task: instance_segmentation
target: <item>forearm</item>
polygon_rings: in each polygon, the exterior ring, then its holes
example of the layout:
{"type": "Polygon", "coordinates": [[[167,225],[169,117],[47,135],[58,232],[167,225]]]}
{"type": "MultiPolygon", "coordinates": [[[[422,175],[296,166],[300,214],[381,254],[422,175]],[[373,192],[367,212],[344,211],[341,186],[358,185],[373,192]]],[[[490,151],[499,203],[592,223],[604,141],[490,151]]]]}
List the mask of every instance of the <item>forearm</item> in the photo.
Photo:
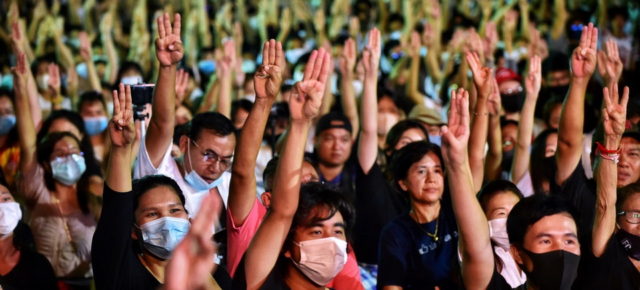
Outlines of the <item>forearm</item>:
{"type": "Polygon", "coordinates": [[[473,116],[471,127],[469,143],[469,163],[471,170],[474,191],[476,192],[480,190],[484,176],[484,155],[485,145],[487,141],[487,137],[489,124],[489,116],[487,104],[487,97],[483,95],[482,97],[478,91],[478,99],[473,116]]]}
{"type": "MultiPolygon", "coordinates": [[[[617,166],[615,161],[607,160],[597,156],[597,161],[595,172],[595,177],[597,186],[596,190],[597,196],[592,240],[593,239],[592,251],[595,256],[599,257],[603,255],[609,241],[615,230],[616,224],[616,207],[617,166]]],[[[604,142],[604,146],[608,150],[614,150],[619,148],[620,136],[605,136],[604,142]]]]}
{"type": "Polygon", "coordinates": [[[500,125],[500,116],[496,115],[490,115],[489,125],[488,140],[488,150],[487,157],[485,160],[485,180],[494,180],[499,178],[501,169],[502,157],[502,139],[500,125]]]}
{"type": "Polygon", "coordinates": [[[558,134],[558,153],[563,154],[567,151],[573,151],[578,150],[582,143],[584,116],[584,107],[587,84],[588,80],[582,80],[572,79],[568,95],[563,104],[559,123],[558,134]]]}
{"type": "Polygon", "coordinates": [[[353,73],[349,72],[341,76],[341,81],[340,85],[342,94],[341,99],[342,107],[346,117],[348,118],[352,126],[353,135],[354,139],[359,131],[360,122],[356,105],[355,94],[352,83],[353,79],[353,73]]]}
{"type": "Polygon", "coordinates": [[[95,65],[92,58],[90,58],[90,59],[86,61],[88,78],[91,85],[92,90],[99,92],[103,91],[102,90],[102,87],[99,78],[95,65]]]}
{"type": "Polygon", "coordinates": [[[531,144],[531,138],[533,135],[534,113],[537,97],[527,96],[523,107],[518,125],[518,132],[513,161],[511,169],[511,181],[517,183],[522,178],[529,168],[530,156],[529,148],[531,144]]]}
{"type": "Polygon", "coordinates": [[[368,173],[375,163],[378,151],[377,134],[377,78],[372,76],[365,76],[363,96],[361,101],[362,123],[362,131],[358,145],[358,161],[364,173],[368,173]]]}
{"type": "Polygon", "coordinates": [[[26,95],[27,91],[24,86],[19,86],[15,87],[16,93],[15,103],[16,107],[16,118],[17,120],[16,125],[18,132],[18,136],[20,147],[20,167],[22,171],[27,171],[27,169],[35,163],[36,143],[36,129],[31,114],[28,97],[26,95]]]}
{"type": "Polygon", "coordinates": [[[108,187],[117,192],[129,192],[132,190],[131,167],[131,163],[130,161],[132,153],[131,146],[120,147],[112,146],[109,156],[108,165],[106,172],[105,181],[108,187]]]}
{"type": "Polygon", "coordinates": [[[418,88],[419,84],[419,78],[420,58],[419,53],[411,57],[409,76],[408,82],[406,87],[407,93],[411,100],[415,104],[422,104],[423,100],[418,88]]]}
{"type": "Polygon", "coordinates": [[[216,103],[219,97],[219,89],[220,85],[218,80],[214,77],[211,77],[211,80],[206,93],[204,97],[203,96],[203,101],[197,111],[197,113],[202,113],[210,111],[215,103],[216,103]]]}
{"type": "Polygon", "coordinates": [[[109,83],[114,83],[116,80],[119,68],[119,60],[112,37],[109,34],[108,36],[102,35],[102,41],[103,47],[106,52],[107,57],[108,61],[107,68],[105,74],[105,80],[109,83]]]}
{"type": "Polygon", "coordinates": [[[220,91],[219,95],[217,108],[217,112],[227,117],[227,118],[231,118],[231,105],[232,83],[232,79],[231,70],[225,76],[220,78],[220,91]]]}
{"type": "Polygon", "coordinates": [[[153,97],[153,103],[152,105],[153,115],[151,119],[151,125],[155,125],[162,128],[173,128],[175,120],[174,116],[175,114],[175,85],[176,65],[169,66],[161,66],[153,97]]]}

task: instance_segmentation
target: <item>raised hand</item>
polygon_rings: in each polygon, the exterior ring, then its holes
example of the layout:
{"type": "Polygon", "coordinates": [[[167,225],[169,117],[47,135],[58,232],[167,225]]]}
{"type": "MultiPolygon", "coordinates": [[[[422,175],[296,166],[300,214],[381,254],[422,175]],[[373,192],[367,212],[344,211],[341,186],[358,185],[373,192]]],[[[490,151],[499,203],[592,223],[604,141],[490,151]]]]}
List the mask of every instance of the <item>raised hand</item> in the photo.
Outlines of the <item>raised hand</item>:
{"type": "Polygon", "coordinates": [[[26,93],[26,89],[28,77],[27,63],[25,54],[21,52],[17,55],[17,62],[16,66],[12,68],[14,85],[15,92],[26,93]]]}
{"type": "Polygon", "coordinates": [[[272,39],[264,43],[262,58],[262,63],[258,68],[255,74],[254,83],[254,87],[257,99],[265,99],[274,100],[279,93],[283,79],[283,73],[285,64],[284,55],[281,43],[273,39],[272,39]]]}
{"type": "Polygon", "coordinates": [[[169,290],[188,289],[208,289],[207,284],[213,271],[215,266],[213,257],[216,252],[216,248],[211,238],[213,234],[211,230],[214,226],[219,215],[220,205],[216,203],[216,199],[212,194],[208,194],[202,201],[202,205],[200,209],[192,223],[188,233],[178,245],[173,252],[166,269],[166,280],[165,289],[169,290]]]}
{"type": "Polygon", "coordinates": [[[447,163],[453,165],[460,165],[464,163],[467,158],[467,145],[469,140],[470,132],[469,99],[469,95],[467,91],[460,87],[457,91],[451,91],[451,103],[448,116],[449,124],[442,127],[442,134],[443,156],[447,163]]]}
{"type": "Polygon", "coordinates": [[[612,83],[617,83],[622,75],[623,68],[623,64],[619,56],[618,46],[616,41],[610,39],[605,42],[605,51],[598,51],[597,56],[598,69],[600,74],[603,78],[605,80],[605,84],[608,85],[612,83]]]}
{"type": "Polygon", "coordinates": [[[218,68],[219,77],[223,78],[227,77],[231,77],[231,71],[235,68],[236,62],[235,42],[232,40],[224,42],[223,47],[222,55],[219,59],[217,64],[218,68]]]}
{"type": "Polygon", "coordinates": [[[483,66],[479,56],[476,52],[469,51],[465,53],[465,58],[471,69],[473,76],[474,83],[479,93],[479,97],[484,98],[488,98],[491,93],[493,89],[492,78],[493,80],[493,70],[487,67],[483,66]]]}
{"type": "Polygon", "coordinates": [[[19,24],[17,21],[12,24],[11,39],[11,43],[13,51],[17,54],[16,52],[18,51],[22,51],[23,38],[19,24]]]}
{"type": "Polygon", "coordinates": [[[408,54],[412,57],[418,57],[420,54],[421,44],[420,35],[417,31],[413,31],[410,37],[410,41],[408,50],[408,54]]]}
{"type": "Polygon", "coordinates": [[[48,83],[47,83],[50,90],[57,95],[61,94],[60,93],[61,82],[59,66],[56,64],[52,63],[48,65],[48,70],[49,78],[48,83]]]}
{"type": "Polygon", "coordinates": [[[186,91],[188,86],[189,76],[187,72],[183,69],[181,69],[177,71],[176,76],[176,101],[177,99],[176,105],[178,105],[183,102],[185,97],[186,97],[186,91]]]}
{"type": "Polygon", "coordinates": [[[82,58],[85,62],[87,62],[92,61],[91,57],[92,53],[91,49],[91,45],[86,32],[83,31],[78,34],[80,45],[79,51],[82,58]]]}
{"type": "Polygon", "coordinates": [[[161,66],[171,66],[177,64],[183,57],[184,51],[181,39],[181,19],[180,14],[176,13],[174,17],[174,22],[172,26],[168,12],[157,18],[157,24],[159,36],[156,40],[156,54],[161,66]]]}
{"type": "Polygon", "coordinates": [[[574,49],[571,58],[571,69],[572,77],[578,79],[583,79],[588,80],[592,75],[596,66],[596,52],[598,33],[598,31],[591,22],[589,25],[583,28],[580,40],[579,46],[574,49]]]}
{"type": "Polygon", "coordinates": [[[349,74],[353,73],[355,67],[357,55],[356,54],[356,47],[355,42],[352,38],[348,38],[344,44],[340,61],[340,71],[343,76],[349,74]]]}
{"type": "Polygon", "coordinates": [[[500,116],[501,112],[501,99],[499,91],[499,88],[495,76],[493,77],[492,78],[492,91],[488,98],[487,102],[488,106],[488,111],[491,116],[500,116]]]}
{"type": "Polygon", "coordinates": [[[306,120],[310,120],[314,118],[318,115],[322,102],[322,98],[326,87],[326,83],[331,70],[331,60],[328,52],[321,48],[317,51],[313,51],[306,65],[304,73],[303,80],[295,84],[295,90],[291,96],[289,102],[290,113],[291,119],[295,121],[306,120]]]}
{"type": "Polygon", "coordinates": [[[537,98],[541,87],[541,77],[542,79],[541,70],[541,59],[538,55],[534,55],[531,59],[529,66],[529,72],[525,80],[525,86],[527,97],[533,97],[537,98]]]}
{"type": "Polygon", "coordinates": [[[373,28],[368,34],[368,42],[363,52],[363,62],[365,69],[365,76],[372,78],[377,78],[377,75],[379,66],[381,50],[380,32],[377,28],[373,28]]]}
{"type": "Polygon", "coordinates": [[[622,98],[619,98],[618,85],[614,83],[609,87],[605,87],[603,90],[603,95],[605,106],[603,109],[603,124],[605,135],[609,136],[614,135],[620,137],[624,133],[626,117],[627,105],[629,98],[629,88],[625,86],[622,98]]]}
{"type": "Polygon", "coordinates": [[[109,125],[109,133],[112,145],[116,147],[125,147],[131,145],[136,137],[136,130],[134,124],[133,111],[132,104],[131,89],[129,85],[119,84],[119,90],[112,91],[114,108],[112,120],[109,125]]]}
{"type": "Polygon", "coordinates": [[[488,58],[492,57],[499,41],[498,36],[497,27],[495,23],[491,21],[486,23],[485,30],[485,35],[483,39],[483,43],[484,55],[488,58]]]}

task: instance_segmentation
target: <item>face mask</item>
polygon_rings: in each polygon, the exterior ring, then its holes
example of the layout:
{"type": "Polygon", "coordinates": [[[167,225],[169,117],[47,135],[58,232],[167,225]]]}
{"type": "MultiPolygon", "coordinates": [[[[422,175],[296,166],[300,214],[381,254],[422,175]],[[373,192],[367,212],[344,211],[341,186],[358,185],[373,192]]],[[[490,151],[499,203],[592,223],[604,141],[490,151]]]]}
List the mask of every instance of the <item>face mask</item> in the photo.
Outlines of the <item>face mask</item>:
{"type": "Polygon", "coordinates": [[[76,65],[76,71],[78,75],[79,76],[85,79],[89,78],[88,77],[88,69],[86,63],[83,62],[76,65]]]}
{"type": "Polygon", "coordinates": [[[0,81],[0,87],[5,88],[8,90],[12,91],[13,89],[13,78],[12,74],[6,74],[8,75],[3,75],[0,81]]]}
{"type": "Polygon", "coordinates": [[[254,61],[252,60],[243,60],[242,65],[242,71],[245,73],[251,73],[255,72],[256,68],[256,65],[254,61]]]}
{"type": "Polygon", "coordinates": [[[571,289],[573,283],[577,276],[577,272],[580,259],[580,256],[574,254],[563,250],[558,250],[540,254],[533,253],[523,249],[525,253],[529,256],[533,264],[533,271],[529,272],[523,267],[521,267],[526,274],[528,281],[539,289],[559,289],[566,290],[571,289]]]}
{"type": "Polygon", "coordinates": [[[353,80],[352,83],[352,87],[353,85],[354,92],[356,96],[360,96],[362,94],[363,90],[363,82],[359,80],[353,80]]]}
{"type": "Polygon", "coordinates": [[[11,115],[7,115],[0,117],[0,135],[4,135],[8,134],[11,129],[15,126],[16,122],[16,116],[12,114],[11,115]]]}
{"type": "Polygon", "coordinates": [[[206,75],[210,75],[214,73],[215,69],[216,66],[214,61],[212,60],[202,60],[198,62],[198,68],[200,71],[201,72],[206,75]]]}
{"type": "Polygon", "coordinates": [[[66,157],[61,157],[57,158],[51,162],[52,173],[54,179],[63,184],[69,186],[75,184],[79,180],[86,169],[85,158],[79,154],[73,154],[66,157]]]}
{"type": "Polygon", "coordinates": [[[488,221],[489,225],[489,231],[491,240],[499,247],[508,250],[510,246],[509,240],[507,232],[507,218],[497,218],[488,221]]]}
{"type": "Polygon", "coordinates": [[[439,135],[428,135],[429,142],[436,145],[441,146],[441,136],[439,135]]]}
{"type": "Polygon", "coordinates": [[[305,54],[307,52],[306,49],[302,48],[294,48],[296,49],[291,49],[286,51],[285,54],[286,60],[290,63],[291,63],[295,64],[301,56],[305,54]]]}
{"type": "Polygon", "coordinates": [[[566,96],[569,87],[568,85],[566,86],[560,86],[548,87],[549,92],[553,95],[562,96],[566,96]]]}
{"type": "Polygon", "coordinates": [[[386,135],[393,126],[398,122],[399,118],[396,114],[390,113],[379,113],[377,119],[378,117],[378,135],[382,136],[386,135]]]}
{"type": "Polygon", "coordinates": [[[305,276],[318,285],[323,286],[330,282],[342,269],[347,260],[347,255],[346,251],[347,243],[344,241],[334,237],[325,238],[305,241],[296,244],[300,249],[300,262],[293,261],[294,264],[305,276]]]}
{"type": "Polygon", "coordinates": [[[125,85],[135,85],[143,83],[143,80],[141,76],[135,75],[137,76],[129,76],[121,78],[121,83],[125,85]]]}
{"type": "Polygon", "coordinates": [[[81,42],[80,42],[79,38],[70,38],[67,40],[67,44],[73,48],[75,49],[79,49],[80,47],[81,42]]]}
{"type": "Polygon", "coordinates": [[[168,259],[175,248],[188,232],[190,227],[190,223],[187,219],[171,217],[164,217],[146,223],[140,226],[140,232],[142,236],[142,247],[157,258],[164,260],[168,259]]]}
{"type": "Polygon", "coordinates": [[[44,74],[36,77],[36,81],[38,88],[42,91],[47,90],[48,88],[48,84],[49,78],[50,78],[48,74],[44,74]]]}
{"type": "Polygon", "coordinates": [[[620,229],[616,234],[618,240],[620,244],[627,253],[628,256],[636,260],[640,260],[640,237],[631,234],[625,231],[620,229]]]}
{"type": "Polygon", "coordinates": [[[12,233],[15,228],[22,217],[22,213],[19,204],[16,202],[6,202],[4,203],[0,203],[0,235],[4,236],[12,233]]]}
{"type": "Polygon", "coordinates": [[[106,116],[101,116],[97,117],[93,117],[83,118],[84,120],[85,128],[89,136],[94,136],[99,134],[105,131],[108,125],[108,120],[106,116]]]}
{"type": "Polygon", "coordinates": [[[203,191],[207,191],[212,188],[219,186],[222,182],[222,176],[212,182],[208,183],[194,170],[191,162],[190,147],[189,143],[187,146],[187,152],[189,160],[189,164],[191,168],[191,172],[185,176],[185,181],[193,188],[198,192],[203,191]]]}
{"type": "Polygon", "coordinates": [[[518,92],[520,93],[510,94],[502,94],[500,95],[502,104],[502,106],[506,112],[512,113],[514,112],[518,112],[522,109],[523,103],[524,105],[525,93],[523,92],[518,92]]]}

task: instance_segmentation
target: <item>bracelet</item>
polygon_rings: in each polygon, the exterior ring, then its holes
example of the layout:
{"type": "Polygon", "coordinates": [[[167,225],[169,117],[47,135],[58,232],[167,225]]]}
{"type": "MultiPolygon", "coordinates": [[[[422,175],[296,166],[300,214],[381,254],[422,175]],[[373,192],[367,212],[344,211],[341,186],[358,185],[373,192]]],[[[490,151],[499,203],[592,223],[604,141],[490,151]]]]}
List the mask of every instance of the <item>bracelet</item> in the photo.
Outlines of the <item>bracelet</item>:
{"type": "Polygon", "coordinates": [[[617,164],[618,163],[619,163],[620,154],[607,154],[599,153],[599,156],[603,159],[612,161],[617,164]]]}
{"type": "Polygon", "coordinates": [[[602,153],[611,155],[612,154],[618,154],[618,156],[621,152],[621,150],[620,148],[613,150],[609,150],[600,143],[598,142],[596,142],[597,147],[597,151],[600,152],[601,155],[602,153]]]}

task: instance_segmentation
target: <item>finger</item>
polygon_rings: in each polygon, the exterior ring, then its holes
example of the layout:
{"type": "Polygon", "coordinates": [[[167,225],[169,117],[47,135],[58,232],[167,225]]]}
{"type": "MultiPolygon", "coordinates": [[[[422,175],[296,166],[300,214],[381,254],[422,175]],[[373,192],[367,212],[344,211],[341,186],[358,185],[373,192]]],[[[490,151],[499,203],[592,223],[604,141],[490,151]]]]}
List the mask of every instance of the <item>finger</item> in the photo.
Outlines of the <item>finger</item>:
{"type": "Polygon", "coordinates": [[[594,28],[592,23],[591,25],[592,28],[591,33],[591,39],[590,48],[594,50],[597,49],[598,31],[598,30],[595,26],[594,28]]]}
{"type": "Polygon", "coordinates": [[[165,12],[164,14],[163,23],[165,27],[166,35],[170,35],[174,32],[172,32],[172,28],[170,19],[169,14],[165,12]]]}
{"type": "Polygon", "coordinates": [[[318,57],[316,59],[314,64],[314,68],[311,72],[311,80],[318,80],[320,74],[322,70],[325,59],[326,52],[322,47],[319,51],[318,57]]]}
{"type": "Polygon", "coordinates": [[[587,47],[587,38],[589,33],[587,33],[588,27],[589,26],[583,26],[583,27],[580,38],[579,45],[580,48],[584,48],[587,47]]]}
{"type": "Polygon", "coordinates": [[[618,45],[616,41],[612,41],[611,45],[612,55],[613,59],[618,60],[619,60],[619,54],[618,45]]]}
{"type": "Polygon", "coordinates": [[[120,112],[120,104],[119,100],[118,91],[117,90],[113,90],[112,93],[113,103],[114,109],[113,116],[113,120],[116,121],[117,119],[117,117],[120,112]]]}
{"type": "Polygon", "coordinates": [[[477,63],[476,63],[472,53],[469,51],[468,50],[465,54],[465,58],[473,74],[476,75],[477,73],[477,63]]]}
{"type": "Polygon", "coordinates": [[[618,104],[619,94],[618,90],[618,86],[617,83],[614,83],[612,86],[611,100],[610,100],[612,104],[618,104]]]}
{"type": "Polygon", "coordinates": [[[465,135],[468,130],[470,122],[469,105],[469,92],[463,89],[463,92],[460,106],[461,122],[462,128],[464,129],[465,135]]]}
{"type": "Polygon", "coordinates": [[[132,101],[131,90],[131,86],[127,84],[125,91],[125,118],[126,124],[130,124],[133,114],[132,101]]]}
{"type": "Polygon", "coordinates": [[[269,41],[266,41],[263,46],[262,57],[262,65],[268,65],[269,55],[269,45],[270,45],[269,41]]]}
{"type": "Polygon", "coordinates": [[[174,23],[173,30],[173,34],[179,36],[181,35],[181,15],[178,13],[177,12],[174,16],[174,23]]]}
{"type": "Polygon", "coordinates": [[[164,25],[164,15],[160,15],[157,19],[157,23],[159,38],[161,39],[165,37],[166,35],[166,33],[164,25]]]}
{"type": "Polygon", "coordinates": [[[625,86],[623,90],[623,94],[620,105],[624,108],[624,109],[626,113],[627,107],[627,106],[629,99],[629,87],[627,86],[625,86]]]}
{"type": "Polygon", "coordinates": [[[273,39],[270,40],[269,53],[269,64],[271,65],[275,65],[276,63],[276,41],[273,39]]]}
{"type": "Polygon", "coordinates": [[[324,57],[323,66],[322,65],[322,70],[319,76],[319,82],[323,84],[323,87],[325,83],[326,84],[331,71],[332,63],[330,56],[327,52],[324,57]]]}
{"type": "Polygon", "coordinates": [[[281,68],[284,68],[285,63],[283,50],[281,42],[276,42],[276,65],[281,68]]]}
{"type": "Polygon", "coordinates": [[[311,55],[305,67],[305,70],[303,76],[303,81],[305,81],[311,79],[312,71],[314,70],[314,66],[319,53],[318,50],[313,50],[315,51],[312,51],[311,55]]]}
{"type": "Polygon", "coordinates": [[[457,124],[457,117],[458,119],[457,112],[457,108],[456,104],[457,100],[457,93],[454,89],[451,92],[451,98],[450,103],[451,103],[448,115],[448,124],[453,125],[457,124]]]}

